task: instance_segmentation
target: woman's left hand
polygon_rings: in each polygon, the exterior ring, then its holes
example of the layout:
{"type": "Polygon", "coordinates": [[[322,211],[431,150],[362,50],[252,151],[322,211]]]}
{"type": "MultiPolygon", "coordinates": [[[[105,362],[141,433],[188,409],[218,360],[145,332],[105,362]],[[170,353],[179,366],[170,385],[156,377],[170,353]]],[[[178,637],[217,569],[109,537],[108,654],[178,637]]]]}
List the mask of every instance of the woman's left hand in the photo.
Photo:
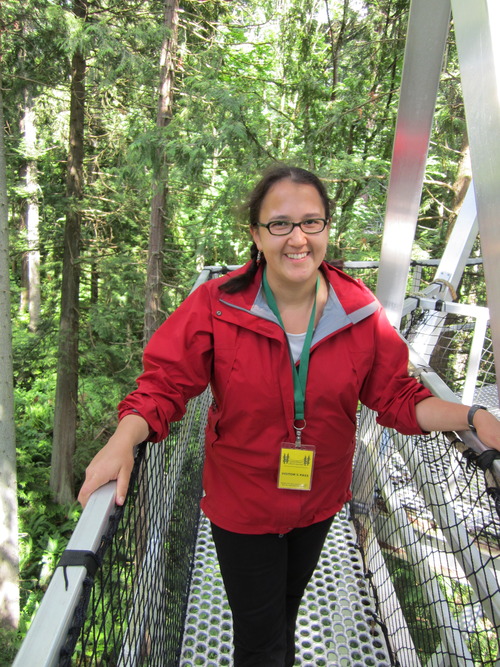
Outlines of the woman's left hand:
{"type": "Polygon", "coordinates": [[[474,413],[473,423],[478,437],[481,441],[486,446],[500,451],[500,422],[496,417],[486,410],[479,409],[474,413]]]}

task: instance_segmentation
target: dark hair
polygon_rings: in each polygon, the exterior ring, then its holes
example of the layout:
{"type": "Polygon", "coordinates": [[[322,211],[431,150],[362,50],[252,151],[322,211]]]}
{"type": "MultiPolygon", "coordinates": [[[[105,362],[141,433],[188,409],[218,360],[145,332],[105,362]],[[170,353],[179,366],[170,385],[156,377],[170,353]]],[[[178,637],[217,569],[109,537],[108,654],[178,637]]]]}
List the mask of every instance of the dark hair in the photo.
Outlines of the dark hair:
{"type": "MultiPolygon", "coordinates": [[[[326,219],[330,219],[330,201],[325,187],[321,180],[310,171],[297,167],[280,164],[269,167],[250,193],[243,208],[247,215],[251,228],[258,225],[263,200],[273,185],[283,180],[290,180],[295,183],[310,185],[316,189],[324,206],[326,219]]],[[[258,250],[256,244],[252,243],[250,251],[250,255],[252,262],[246,272],[229,280],[221,285],[220,289],[227,293],[236,293],[246,288],[252,281],[258,269],[257,258],[258,250]]]]}

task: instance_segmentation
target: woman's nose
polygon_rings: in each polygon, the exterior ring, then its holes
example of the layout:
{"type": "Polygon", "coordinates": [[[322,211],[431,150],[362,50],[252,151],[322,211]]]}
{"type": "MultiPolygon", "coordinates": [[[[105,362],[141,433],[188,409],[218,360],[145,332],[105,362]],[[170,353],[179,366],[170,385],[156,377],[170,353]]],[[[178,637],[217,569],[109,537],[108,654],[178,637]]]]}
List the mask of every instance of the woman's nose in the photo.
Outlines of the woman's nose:
{"type": "Polygon", "coordinates": [[[289,236],[290,241],[295,244],[302,244],[307,241],[307,236],[302,230],[300,226],[296,226],[292,231],[289,236]]]}

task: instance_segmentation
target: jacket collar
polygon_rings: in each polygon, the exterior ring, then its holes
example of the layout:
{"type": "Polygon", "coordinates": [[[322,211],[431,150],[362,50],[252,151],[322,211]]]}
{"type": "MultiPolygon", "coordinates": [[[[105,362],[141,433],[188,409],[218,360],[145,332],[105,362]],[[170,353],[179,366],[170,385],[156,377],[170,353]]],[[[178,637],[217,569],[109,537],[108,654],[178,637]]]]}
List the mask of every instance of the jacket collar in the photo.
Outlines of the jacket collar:
{"type": "MultiPolygon", "coordinates": [[[[368,317],[381,307],[372,292],[362,283],[354,279],[343,272],[323,262],[321,269],[330,286],[328,299],[321,319],[316,328],[313,340],[313,345],[329,335],[359,322],[368,317]]],[[[235,294],[220,293],[220,301],[238,310],[243,311],[263,320],[278,323],[276,316],[272,312],[265,299],[262,288],[262,267],[259,268],[254,279],[248,288],[235,294]]],[[[246,272],[248,264],[227,275],[233,276],[246,272]]]]}

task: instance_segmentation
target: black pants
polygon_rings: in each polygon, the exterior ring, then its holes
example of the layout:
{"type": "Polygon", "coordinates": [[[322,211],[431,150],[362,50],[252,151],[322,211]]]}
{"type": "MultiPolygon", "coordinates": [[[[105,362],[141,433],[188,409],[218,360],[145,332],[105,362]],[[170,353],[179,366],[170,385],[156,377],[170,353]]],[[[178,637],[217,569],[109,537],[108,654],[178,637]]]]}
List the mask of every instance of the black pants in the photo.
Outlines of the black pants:
{"type": "Polygon", "coordinates": [[[233,617],[234,645],[234,667],[292,667],[295,660],[295,624],[302,596],[318,562],[324,542],[334,517],[305,528],[297,528],[282,536],[277,534],[249,535],[229,532],[212,524],[212,531],[222,575],[233,617]]]}

